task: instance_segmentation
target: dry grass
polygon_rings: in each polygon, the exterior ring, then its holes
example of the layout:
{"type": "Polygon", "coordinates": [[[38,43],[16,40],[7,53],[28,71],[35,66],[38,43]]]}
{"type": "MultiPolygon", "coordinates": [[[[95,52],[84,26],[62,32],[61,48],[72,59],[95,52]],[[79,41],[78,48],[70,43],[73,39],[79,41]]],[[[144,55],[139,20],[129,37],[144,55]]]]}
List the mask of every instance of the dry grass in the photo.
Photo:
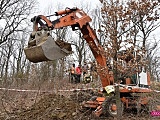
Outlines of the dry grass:
{"type": "MultiPolygon", "coordinates": [[[[76,91],[78,92],[68,91],[59,91],[62,90],[67,90],[89,88],[100,88],[101,86],[100,81],[96,80],[88,84],[83,84],[81,83],[77,84],[73,84],[69,83],[68,77],[67,77],[63,79],[56,78],[44,81],[39,80],[38,78],[34,76],[32,80],[20,84],[15,82],[11,82],[13,83],[7,86],[10,86],[7,88],[25,89],[36,90],[38,91],[27,92],[21,91],[15,91],[1,90],[0,93],[0,98],[1,96],[0,103],[0,120],[8,119],[9,120],[21,120],[25,117],[25,120],[35,120],[39,119],[44,120],[53,120],[55,117],[55,120],[59,120],[63,119],[68,120],[100,120],[111,119],[107,117],[104,117],[96,118],[92,115],[90,110],[83,112],[80,111],[80,109],[79,104],[84,100],[88,99],[93,95],[89,92],[84,92],[76,91]],[[65,105],[69,107],[65,108],[65,105]]],[[[160,119],[160,118],[156,117],[152,117],[148,114],[144,113],[140,114],[136,114],[128,111],[128,112],[124,113],[123,117],[123,120],[156,120],[160,119]]],[[[156,110],[156,104],[160,104],[160,93],[157,93],[153,92],[155,93],[146,94],[142,94],[142,96],[150,98],[149,107],[149,111],[156,110]]],[[[157,88],[157,86],[154,87],[157,88]]]]}

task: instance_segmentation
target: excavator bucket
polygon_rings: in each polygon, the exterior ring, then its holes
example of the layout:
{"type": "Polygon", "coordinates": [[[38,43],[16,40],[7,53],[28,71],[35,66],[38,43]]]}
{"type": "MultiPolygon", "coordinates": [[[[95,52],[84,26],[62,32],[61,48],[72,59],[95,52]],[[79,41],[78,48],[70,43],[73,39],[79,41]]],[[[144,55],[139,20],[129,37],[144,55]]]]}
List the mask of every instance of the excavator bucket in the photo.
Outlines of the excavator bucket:
{"type": "Polygon", "coordinates": [[[34,36],[34,39],[30,39],[28,43],[28,47],[24,48],[24,51],[26,55],[26,58],[30,61],[35,63],[45,61],[50,61],[62,58],[72,53],[72,51],[71,44],[65,42],[61,40],[54,41],[54,39],[48,34],[44,34],[46,35],[39,34],[37,38],[37,35],[30,36],[32,37],[34,36]]]}

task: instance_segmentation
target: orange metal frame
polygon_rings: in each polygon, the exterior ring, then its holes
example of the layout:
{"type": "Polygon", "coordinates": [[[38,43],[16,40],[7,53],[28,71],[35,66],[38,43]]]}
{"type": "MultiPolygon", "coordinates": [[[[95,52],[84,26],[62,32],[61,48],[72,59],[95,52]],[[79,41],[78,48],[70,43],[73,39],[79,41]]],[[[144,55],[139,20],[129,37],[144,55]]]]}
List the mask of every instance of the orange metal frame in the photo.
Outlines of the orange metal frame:
{"type": "Polygon", "coordinates": [[[60,15],[62,16],[58,19],[54,21],[51,21],[46,17],[42,15],[41,15],[34,17],[33,21],[34,25],[34,31],[38,31],[38,28],[43,27],[40,23],[41,23],[41,20],[45,21],[46,23],[45,25],[52,30],[55,29],[62,28],[67,26],[71,26],[73,31],[74,30],[77,26],[82,33],[84,38],[88,44],[94,56],[97,61],[97,62],[101,69],[98,71],[102,84],[103,88],[104,87],[108,85],[113,84],[113,79],[110,79],[111,77],[108,71],[108,66],[107,68],[105,54],[104,50],[100,44],[98,39],[96,35],[94,30],[90,27],[89,23],[91,20],[91,18],[83,11],[77,8],[78,9],[69,10],[69,9],[57,12],[56,13],[57,16],[60,15]]]}
{"type": "MultiPolygon", "coordinates": [[[[43,22],[41,20],[45,21],[46,22],[45,26],[47,26],[50,30],[57,29],[69,26],[73,27],[72,28],[72,30],[76,30],[77,26],[82,33],[84,38],[88,44],[100,68],[98,72],[99,75],[101,80],[102,86],[105,87],[109,85],[114,84],[113,74],[110,74],[108,68],[106,64],[107,60],[105,56],[105,52],[101,45],[100,44],[98,39],[96,35],[94,30],[90,27],[89,23],[91,20],[91,18],[83,11],[77,8],[75,9],[68,9],[57,12],[56,13],[55,15],[58,16],[62,16],[58,19],[53,21],[51,21],[45,16],[41,15],[34,17],[33,22],[34,23],[33,27],[34,31],[38,31],[39,28],[44,26],[43,25],[39,23],[43,22]]],[[[101,105],[105,99],[104,97],[98,97],[96,101],[89,101],[85,103],[86,107],[97,108],[98,114],[96,115],[100,115],[101,113],[101,105]]],[[[128,88],[119,89],[121,93],[134,93],[151,92],[151,90],[149,89],[134,88],[131,90],[126,89],[128,88]]],[[[120,99],[128,105],[129,100],[128,99],[123,97],[123,98],[120,99]]],[[[142,100],[143,102],[141,103],[146,104],[146,100],[142,100]]],[[[148,84],[150,81],[149,79],[148,84]]]]}

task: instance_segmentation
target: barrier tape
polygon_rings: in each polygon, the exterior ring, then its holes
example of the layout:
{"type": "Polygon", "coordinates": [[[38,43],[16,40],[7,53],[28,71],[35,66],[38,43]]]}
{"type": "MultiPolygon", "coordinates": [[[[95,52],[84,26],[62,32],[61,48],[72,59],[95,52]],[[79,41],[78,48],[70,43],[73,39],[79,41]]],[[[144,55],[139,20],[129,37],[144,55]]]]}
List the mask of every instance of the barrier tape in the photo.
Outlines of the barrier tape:
{"type": "Polygon", "coordinates": [[[38,92],[47,93],[60,92],[68,92],[81,91],[94,90],[98,90],[98,88],[84,88],[78,89],[80,88],[75,89],[63,90],[54,90],[50,91],[52,90],[47,91],[37,90],[30,90],[16,89],[12,89],[4,88],[0,88],[0,90],[9,91],[23,92],[38,92]]]}
{"type": "MultiPolygon", "coordinates": [[[[75,89],[63,90],[54,90],[50,91],[52,90],[47,91],[37,90],[28,90],[24,89],[26,90],[20,89],[14,89],[4,88],[0,88],[0,90],[9,91],[23,92],[34,92],[47,93],[60,92],[72,92],[81,91],[94,90],[99,90],[99,88],[79,88],[75,89]]],[[[160,93],[160,91],[156,90],[152,90],[155,91],[153,92],[160,93]]],[[[132,85],[132,87],[133,87],[133,86],[132,85]]]]}
{"type": "MultiPolygon", "coordinates": [[[[4,88],[0,88],[0,90],[9,91],[24,92],[46,92],[46,91],[35,90],[29,90],[17,89],[12,89],[4,88]]],[[[49,92],[51,91],[47,91],[48,92],[49,92]]]]}
{"type": "Polygon", "coordinates": [[[156,90],[154,90],[154,92],[159,93],[160,93],[160,91],[156,90]]]}
{"type": "MultiPolygon", "coordinates": [[[[129,87],[134,89],[135,88],[145,89],[149,89],[149,88],[145,88],[137,86],[132,86],[128,85],[120,84],[115,83],[114,86],[119,86],[125,88],[129,88],[129,87]]],[[[160,91],[156,90],[154,90],[150,89],[152,91],[157,92],[155,93],[160,93],[160,91]]]]}

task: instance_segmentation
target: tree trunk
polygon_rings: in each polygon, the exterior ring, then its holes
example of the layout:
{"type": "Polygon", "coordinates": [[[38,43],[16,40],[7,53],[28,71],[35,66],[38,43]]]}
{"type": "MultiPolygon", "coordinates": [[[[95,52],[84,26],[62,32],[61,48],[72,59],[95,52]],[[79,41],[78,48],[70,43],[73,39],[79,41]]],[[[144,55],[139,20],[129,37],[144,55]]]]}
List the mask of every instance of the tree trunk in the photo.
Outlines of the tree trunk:
{"type": "Polygon", "coordinates": [[[119,86],[117,86],[116,85],[115,90],[116,96],[115,94],[116,99],[117,113],[117,120],[120,120],[122,116],[121,115],[121,102],[120,95],[119,86]]]}

